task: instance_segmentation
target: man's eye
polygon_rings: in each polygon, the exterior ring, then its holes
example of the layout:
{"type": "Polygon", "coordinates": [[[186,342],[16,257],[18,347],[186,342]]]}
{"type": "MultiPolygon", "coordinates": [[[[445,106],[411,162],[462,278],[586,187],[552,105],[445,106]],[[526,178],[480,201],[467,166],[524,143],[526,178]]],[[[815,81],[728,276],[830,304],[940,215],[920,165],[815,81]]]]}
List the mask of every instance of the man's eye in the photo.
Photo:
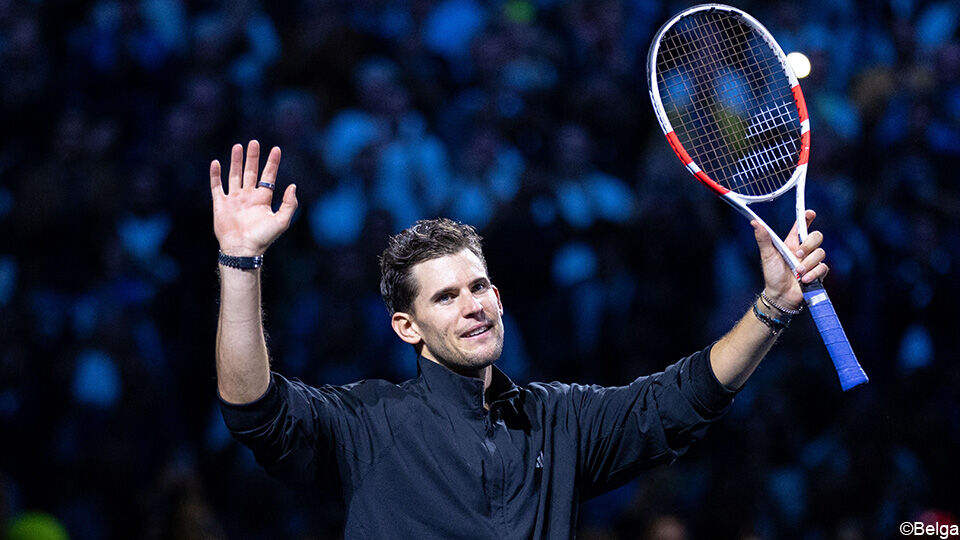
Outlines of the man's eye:
{"type": "Polygon", "coordinates": [[[486,289],[486,284],[484,283],[478,283],[474,286],[473,290],[476,292],[486,289]]]}
{"type": "Polygon", "coordinates": [[[452,294],[443,294],[437,298],[437,301],[441,303],[445,303],[449,302],[452,298],[452,294]]]}

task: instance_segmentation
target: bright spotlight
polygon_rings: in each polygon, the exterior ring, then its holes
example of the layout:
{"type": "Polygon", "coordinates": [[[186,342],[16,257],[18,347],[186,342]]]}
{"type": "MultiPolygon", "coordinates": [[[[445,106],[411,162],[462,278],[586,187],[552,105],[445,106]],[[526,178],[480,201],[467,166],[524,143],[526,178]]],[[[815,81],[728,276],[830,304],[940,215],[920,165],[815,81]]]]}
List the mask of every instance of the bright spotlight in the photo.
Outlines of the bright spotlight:
{"type": "Polygon", "coordinates": [[[809,75],[811,68],[811,64],[808,58],[803,54],[799,52],[792,52],[787,55],[787,60],[789,64],[798,78],[803,78],[809,75]]]}

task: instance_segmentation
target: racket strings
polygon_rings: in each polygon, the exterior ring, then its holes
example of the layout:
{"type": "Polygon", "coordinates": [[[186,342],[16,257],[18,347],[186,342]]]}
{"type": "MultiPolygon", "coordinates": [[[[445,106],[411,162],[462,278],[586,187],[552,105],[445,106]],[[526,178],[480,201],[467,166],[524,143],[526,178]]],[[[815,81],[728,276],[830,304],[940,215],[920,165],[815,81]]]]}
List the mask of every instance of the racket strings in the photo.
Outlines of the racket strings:
{"type": "Polygon", "coordinates": [[[775,192],[789,181],[796,166],[801,148],[799,116],[788,78],[778,56],[756,30],[736,17],[723,12],[697,12],[680,20],[662,36],[656,61],[659,89],[664,109],[681,143],[698,165],[719,184],[742,195],[761,196],[775,192]]]}
{"type": "MultiPolygon", "coordinates": [[[[771,164],[775,164],[784,157],[785,148],[781,145],[772,147],[768,145],[759,151],[751,152],[743,137],[727,137],[719,138],[715,135],[722,134],[716,131],[713,133],[707,132],[705,138],[692,146],[708,146],[707,150],[714,150],[719,142],[725,143],[728,148],[727,155],[716,151],[708,152],[708,157],[714,157],[729,158],[729,154],[742,155],[737,161],[736,166],[729,182],[729,187],[743,191],[746,187],[752,194],[758,191],[750,187],[759,187],[764,190],[775,190],[777,186],[769,182],[769,178],[765,179],[757,174],[771,168],[771,164]],[[752,186],[751,183],[760,180],[767,180],[763,186],[752,186]]],[[[703,92],[703,86],[721,86],[719,93],[729,94],[720,97],[728,102],[724,105],[733,105],[732,110],[745,111],[748,104],[741,93],[734,92],[732,96],[729,88],[724,88],[716,82],[715,77],[705,76],[704,67],[708,62],[700,61],[694,64],[697,80],[701,81],[698,96],[710,109],[703,108],[697,109],[697,119],[700,125],[711,120],[710,115],[701,114],[706,110],[715,110],[719,100],[714,99],[714,92],[703,92]]],[[[753,68],[744,72],[755,76],[747,78],[748,82],[756,79],[757,67],[758,62],[743,62],[744,38],[747,34],[741,25],[739,28],[726,25],[727,35],[734,46],[733,52],[738,54],[742,65],[753,68]],[[729,33],[729,29],[740,30],[735,33],[729,33]]],[[[694,37],[710,45],[709,55],[704,55],[702,50],[690,49],[688,55],[692,57],[696,52],[696,59],[708,59],[716,64],[716,40],[710,39],[711,35],[703,32],[703,26],[693,26],[694,37]]],[[[767,127],[771,124],[776,124],[767,112],[766,122],[752,122],[748,129],[753,128],[753,133],[748,133],[747,136],[754,136],[760,131],[759,126],[767,127]]],[[[728,116],[724,119],[721,112],[720,122],[726,121],[728,127],[741,127],[730,124],[739,122],[739,118],[728,116]]],[[[721,160],[726,167],[730,169],[730,159],[721,160]]],[[[728,46],[727,53],[731,52],[728,46]]],[[[784,165],[790,166],[789,162],[784,165]]],[[[745,57],[749,59],[756,57],[745,57]]]]}
{"type": "MultiPolygon", "coordinates": [[[[725,23],[722,30],[726,35],[726,41],[718,45],[727,49],[716,52],[716,37],[723,35],[714,28],[705,33],[706,25],[688,25],[687,33],[694,33],[693,40],[682,40],[683,35],[674,35],[675,42],[664,48],[664,52],[673,56],[673,65],[691,66],[697,75],[697,81],[694,85],[695,94],[708,105],[716,104],[713,94],[705,90],[713,89],[715,84],[716,66],[722,64],[724,57],[729,58],[735,55],[742,75],[746,78],[747,82],[755,85],[761,80],[759,76],[780,66],[776,58],[766,58],[767,65],[760,67],[760,56],[746,54],[745,42],[752,32],[743,24],[733,25],[730,17],[715,22],[725,23]],[[691,42],[705,44],[705,47],[683,47],[691,42]],[[703,55],[705,48],[711,53],[708,57],[703,55]],[[679,50],[685,53],[678,57],[674,53],[679,50]],[[735,48],[731,53],[731,46],[735,48]]],[[[727,96],[727,102],[735,102],[741,109],[746,108],[748,104],[742,93],[735,96],[727,96]]],[[[697,113],[703,112],[705,108],[693,109],[697,113]]]]}
{"type": "MultiPolygon", "coordinates": [[[[717,63],[717,47],[720,46],[720,54],[735,55],[741,66],[748,68],[742,72],[748,75],[747,82],[753,82],[757,80],[759,62],[756,55],[746,55],[745,42],[749,35],[746,27],[742,25],[733,25],[731,18],[719,21],[726,35],[727,41],[718,45],[714,36],[720,35],[715,28],[709,28],[710,33],[704,32],[705,25],[691,25],[694,38],[710,46],[710,55],[704,55],[702,49],[688,48],[688,57],[711,60],[708,62],[700,61],[693,65],[699,81],[705,81],[710,86],[716,85],[715,77],[709,77],[711,66],[717,63]]],[[[734,146],[734,152],[742,154],[730,183],[731,187],[741,189],[750,186],[751,179],[755,179],[760,171],[769,168],[768,164],[782,157],[783,148],[764,148],[759,152],[749,153],[742,137],[734,138],[727,137],[721,140],[728,146],[734,146]]],[[[724,96],[728,105],[732,104],[734,110],[745,110],[748,105],[742,92],[724,96]]],[[[699,84],[698,96],[706,96],[705,102],[713,109],[717,104],[712,92],[703,93],[703,84],[699,84]]],[[[748,137],[757,135],[757,127],[765,123],[753,122],[748,129],[753,128],[753,133],[747,133],[748,137]]],[[[709,147],[716,147],[716,137],[707,136],[705,141],[709,147]]],[[[698,113],[698,121],[710,120],[698,113]]],[[[764,188],[770,190],[776,188],[768,183],[764,188]]],[[[729,88],[721,88],[721,92],[730,93],[729,88]]],[[[770,118],[765,118],[767,124],[773,123],[770,118]]],[[[697,112],[704,112],[702,107],[697,112]]]]}
{"type": "MultiPolygon", "coordinates": [[[[712,101],[712,94],[706,90],[713,88],[715,67],[723,62],[716,58],[716,51],[709,50],[714,57],[709,62],[704,62],[703,52],[716,41],[717,32],[714,28],[708,33],[704,32],[705,25],[688,25],[684,32],[668,34],[664,41],[666,45],[661,47],[661,63],[667,63],[677,68],[688,68],[693,70],[697,76],[694,84],[695,94],[704,99],[712,101]],[[697,43],[700,47],[688,46],[697,43]],[[690,37],[691,32],[694,36],[690,37]]],[[[741,66],[747,69],[742,72],[754,82],[756,77],[758,63],[756,59],[744,56],[741,66]]],[[[728,34],[730,43],[741,41],[748,35],[748,30],[740,25],[738,34],[728,34]]],[[[662,67],[660,73],[663,78],[665,71],[662,67]]],[[[743,53],[743,44],[736,44],[741,49],[743,53]]]]}

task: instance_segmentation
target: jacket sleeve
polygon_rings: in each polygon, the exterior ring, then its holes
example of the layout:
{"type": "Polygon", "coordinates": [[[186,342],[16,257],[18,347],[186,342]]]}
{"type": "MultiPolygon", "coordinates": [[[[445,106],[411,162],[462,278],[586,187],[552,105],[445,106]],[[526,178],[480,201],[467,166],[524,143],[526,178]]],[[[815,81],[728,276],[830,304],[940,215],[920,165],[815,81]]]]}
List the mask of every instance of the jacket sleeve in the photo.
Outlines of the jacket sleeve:
{"type": "Polygon", "coordinates": [[[345,387],[311,387],[297,380],[289,380],[276,373],[272,373],[269,388],[258,400],[247,404],[237,405],[220,400],[221,411],[225,422],[233,437],[251,449],[258,463],[272,475],[290,483],[339,482],[336,457],[337,446],[344,446],[356,431],[347,426],[355,423],[358,413],[345,387]]]}
{"type": "Polygon", "coordinates": [[[671,462],[684,453],[691,444],[703,436],[710,422],[722,415],[731,403],[736,392],[722,386],[709,366],[709,347],[666,368],[663,372],[639,378],[625,387],[606,387],[573,385],[568,394],[578,437],[578,472],[582,493],[585,498],[597,495],[626,483],[643,470],[659,464],[671,462]]]}

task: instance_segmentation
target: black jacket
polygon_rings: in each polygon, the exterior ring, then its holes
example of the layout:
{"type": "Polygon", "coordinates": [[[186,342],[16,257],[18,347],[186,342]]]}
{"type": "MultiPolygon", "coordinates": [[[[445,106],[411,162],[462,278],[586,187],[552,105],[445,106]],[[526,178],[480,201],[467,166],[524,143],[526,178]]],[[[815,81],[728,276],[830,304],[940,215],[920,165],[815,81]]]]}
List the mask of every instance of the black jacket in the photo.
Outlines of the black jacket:
{"type": "Polygon", "coordinates": [[[418,362],[419,377],[397,384],[372,379],[344,386],[311,387],[274,373],[267,393],[254,403],[238,406],[221,402],[225,422],[235,437],[254,451],[257,461],[271,473],[287,480],[312,482],[320,489],[336,489],[342,494],[346,510],[346,538],[466,539],[573,538],[576,529],[578,502],[626,483],[647,467],[674,461],[727,408],[734,395],[717,381],[709,365],[709,348],[669,366],[664,372],[638,379],[624,387],[532,383],[520,388],[494,367],[489,413],[483,408],[483,381],[459,375],[422,357],[418,362]]]}

